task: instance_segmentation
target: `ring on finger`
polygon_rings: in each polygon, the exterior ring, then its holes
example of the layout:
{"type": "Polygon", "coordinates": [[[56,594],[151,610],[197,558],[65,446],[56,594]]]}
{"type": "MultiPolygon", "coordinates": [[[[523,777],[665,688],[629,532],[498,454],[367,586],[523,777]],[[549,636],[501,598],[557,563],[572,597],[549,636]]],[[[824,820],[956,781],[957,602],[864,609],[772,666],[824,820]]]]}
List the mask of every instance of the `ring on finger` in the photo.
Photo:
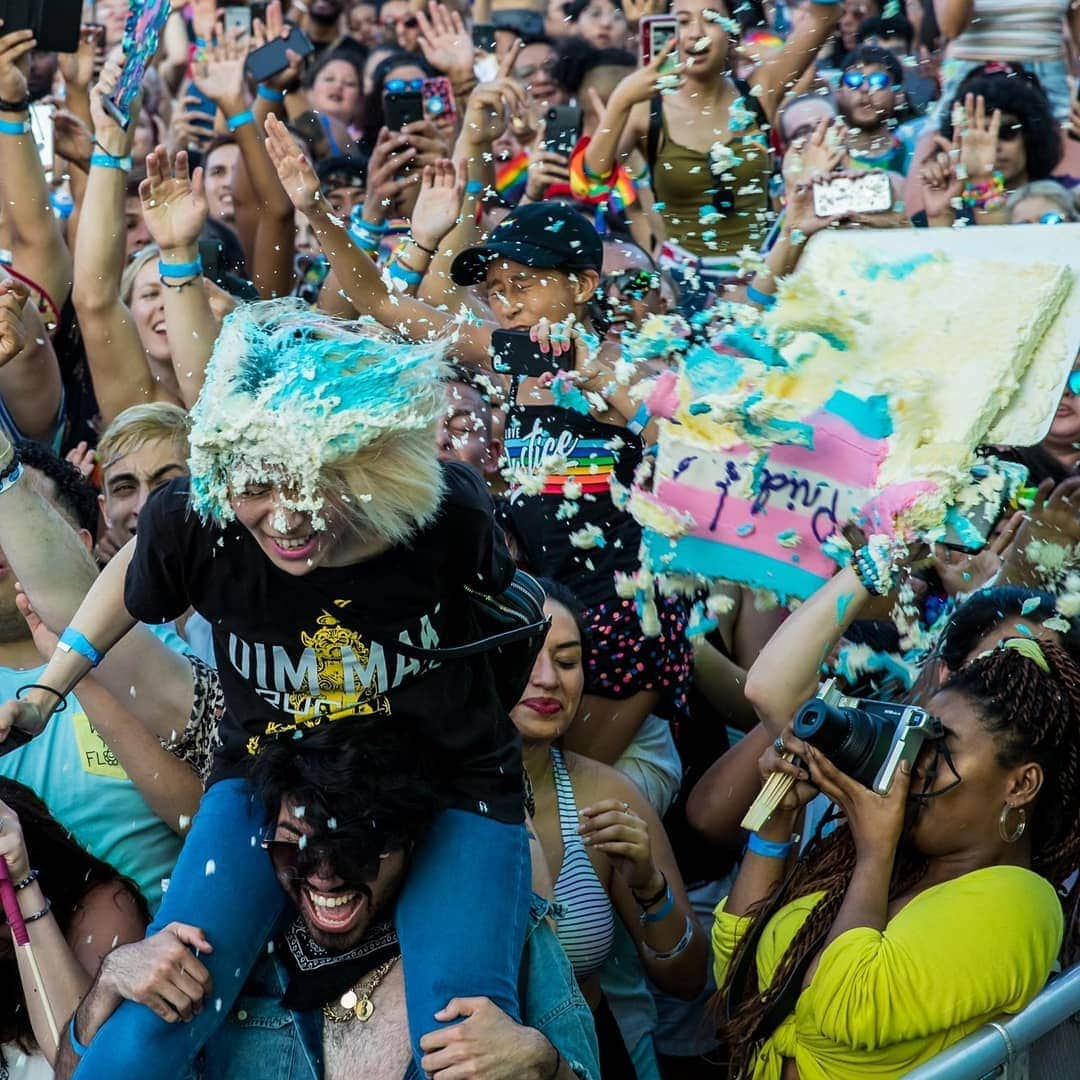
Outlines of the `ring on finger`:
{"type": "Polygon", "coordinates": [[[786,753],[786,747],[783,735],[782,734],[774,740],[773,745],[774,749],[778,754],[782,754],[786,753]]]}
{"type": "Polygon", "coordinates": [[[631,810],[630,804],[627,802],[623,802],[623,808],[625,813],[630,814],[631,810]]]}

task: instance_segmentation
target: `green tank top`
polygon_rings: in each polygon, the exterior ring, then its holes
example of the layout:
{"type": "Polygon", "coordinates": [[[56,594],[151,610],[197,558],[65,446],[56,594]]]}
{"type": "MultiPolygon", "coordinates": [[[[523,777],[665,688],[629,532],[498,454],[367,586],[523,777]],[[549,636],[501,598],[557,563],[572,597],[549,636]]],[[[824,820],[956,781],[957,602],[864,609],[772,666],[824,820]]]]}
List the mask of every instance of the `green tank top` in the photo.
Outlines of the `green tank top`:
{"type": "Polygon", "coordinates": [[[720,177],[712,174],[710,155],[681,145],[670,138],[664,119],[652,175],[653,187],[657,200],[665,205],[661,213],[671,242],[700,257],[733,257],[747,244],[757,248],[768,230],[768,184],[772,169],[772,162],[765,135],[757,122],[734,135],[726,145],[736,158],[720,177]],[[733,205],[719,216],[701,219],[702,207],[713,209],[714,192],[718,190],[729,192],[733,205]]]}

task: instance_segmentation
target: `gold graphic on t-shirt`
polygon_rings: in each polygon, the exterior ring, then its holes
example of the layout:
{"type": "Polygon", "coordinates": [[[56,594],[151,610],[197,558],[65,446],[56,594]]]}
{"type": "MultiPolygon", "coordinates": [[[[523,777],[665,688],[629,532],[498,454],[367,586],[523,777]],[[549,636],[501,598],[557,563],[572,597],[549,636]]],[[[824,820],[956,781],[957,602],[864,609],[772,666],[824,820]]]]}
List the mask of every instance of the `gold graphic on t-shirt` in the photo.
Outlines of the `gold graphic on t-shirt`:
{"type": "MultiPolygon", "coordinates": [[[[369,682],[361,683],[355,669],[368,669],[371,659],[370,647],[359,634],[341,625],[337,618],[325,612],[316,619],[319,628],[314,633],[300,632],[301,645],[315,653],[318,685],[318,697],[302,692],[288,694],[291,716],[288,720],[272,721],[266,725],[264,736],[278,737],[303,730],[310,730],[346,716],[383,714],[389,716],[391,712],[389,697],[379,692],[378,665],[372,672],[369,682]],[[355,661],[352,671],[347,671],[342,650],[347,650],[355,661]]],[[[253,736],[248,742],[247,749],[250,754],[258,753],[262,739],[253,736]]]]}

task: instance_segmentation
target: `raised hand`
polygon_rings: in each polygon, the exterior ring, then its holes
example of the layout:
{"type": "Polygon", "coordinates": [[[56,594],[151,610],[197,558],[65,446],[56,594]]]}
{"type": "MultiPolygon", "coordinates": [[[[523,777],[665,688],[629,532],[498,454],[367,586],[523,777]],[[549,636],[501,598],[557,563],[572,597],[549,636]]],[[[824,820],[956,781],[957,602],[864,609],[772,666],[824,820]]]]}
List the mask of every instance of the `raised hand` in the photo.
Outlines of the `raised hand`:
{"type": "Polygon", "coordinates": [[[30,870],[29,860],[20,822],[17,813],[0,800],[0,858],[4,859],[12,882],[19,882],[29,874],[30,870]]]}
{"type": "Polygon", "coordinates": [[[663,14],[666,10],[666,3],[662,0],[623,0],[622,9],[627,21],[628,28],[632,30],[636,29],[642,17],[659,14],[663,14]]]}
{"type": "Polygon", "coordinates": [[[418,151],[404,132],[392,132],[383,127],[378,134],[376,145],[368,162],[367,183],[363,219],[374,224],[380,224],[390,213],[400,193],[408,186],[417,182],[421,174],[410,169],[417,157],[418,151]]]}
{"type": "Polygon", "coordinates": [[[180,149],[203,149],[214,137],[215,115],[199,110],[190,109],[191,105],[202,104],[203,98],[188,94],[182,97],[172,111],[169,128],[169,144],[174,151],[180,149]]]}
{"type": "Polygon", "coordinates": [[[93,135],[81,120],[71,112],[58,108],[53,114],[54,150],[56,154],[68,161],[77,164],[88,171],[91,156],[93,152],[93,135]]]}
{"type": "Polygon", "coordinates": [[[205,194],[203,169],[198,167],[190,174],[187,151],[179,151],[171,164],[166,148],[160,145],[146,157],[147,177],[140,183],[139,192],[145,222],[154,241],[162,251],[196,245],[208,215],[208,206],[205,194]]]}
{"type": "Polygon", "coordinates": [[[141,94],[133,101],[129,110],[130,120],[128,127],[124,130],[103,107],[103,99],[109,97],[115,90],[123,68],[123,56],[118,48],[107,60],[100,77],[91,92],[90,101],[95,140],[105,153],[121,158],[130,154],[137,128],[141,94]]]}
{"type": "Polygon", "coordinates": [[[830,120],[822,120],[812,134],[791,144],[783,159],[782,172],[785,184],[809,184],[822,177],[828,177],[848,164],[848,154],[845,137],[846,131],[842,125],[834,125],[830,120]]]}
{"type": "MultiPolygon", "coordinates": [[[[11,102],[23,101],[27,94],[27,80],[26,75],[29,65],[29,53],[37,46],[32,30],[19,30],[0,36],[0,99],[11,102]]],[[[0,28],[4,21],[0,20],[0,28]]]]}
{"type": "Polygon", "coordinates": [[[270,115],[265,122],[266,148],[283,187],[295,208],[308,216],[330,209],[329,204],[322,196],[320,182],[309,160],[298,148],[287,128],[276,116],[270,115]]]}
{"type": "Polygon", "coordinates": [[[474,63],[474,48],[471,36],[460,14],[435,0],[430,6],[428,15],[421,9],[416,12],[420,30],[418,41],[424,56],[433,67],[453,77],[466,79],[471,77],[474,63]]]}
{"type": "Polygon", "coordinates": [[[922,182],[924,197],[924,208],[929,222],[933,224],[942,219],[954,217],[953,201],[959,198],[963,189],[963,182],[958,176],[956,167],[959,154],[958,147],[943,136],[936,135],[931,148],[920,165],[920,178],[922,182]]]}
{"type": "Polygon", "coordinates": [[[412,215],[412,234],[417,243],[431,250],[436,250],[442,240],[458,221],[464,196],[467,170],[463,167],[457,174],[452,161],[441,159],[432,164],[423,167],[420,190],[412,215]]]}
{"type": "Polygon", "coordinates": [[[959,144],[961,172],[968,179],[976,182],[984,180],[994,172],[997,144],[1001,121],[1001,112],[996,108],[988,118],[984,98],[968,94],[965,99],[964,108],[966,124],[953,134],[959,144]]]}
{"type": "Polygon", "coordinates": [[[234,32],[229,38],[203,50],[193,65],[193,76],[196,86],[222,109],[228,115],[233,115],[246,109],[244,94],[244,65],[247,53],[245,45],[240,41],[238,32],[234,32]]]}
{"type": "MultiPolygon", "coordinates": [[[[273,40],[288,38],[290,34],[290,27],[285,21],[281,0],[271,0],[266,9],[266,21],[254,19],[252,25],[252,49],[257,48],[273,40]]],[[[266,81],[266,85],[274,89],[284,91],[296,85],[299,79],[304,58],[290,49],[285,52],[289,62],[288,67],[266,81]]]]}
{"type": "Polygon", "coordinates": [[[88,93],[92,81],[99,48],[103,34],[103,28],[96,26],[85,25],[81,27],[79,42],[76,52],[71,54],[58,54],[59,68],[69,92],[88,93]]]}
{"type": "Polygon", "coordinates": [[[680,82],[678,70],[661,76],[660,67],[676,48],[677,39],[673,37],[652,58],[649,64],[636,70],[621,81],[612,93],[609,103],[616,99],[623,107],[629,107],[648,100],[661,88],[660,79],[670,80],[670,85],[675,88],[680,82]]]}
{"type": "Polygon", "coordinates": [[[569,160],[565,155],[552,151],[537,149],[531,153],[527,174],[526,199],[535,202],[542,201],[546,190],[552,184],[569,184],[569,160]]]}

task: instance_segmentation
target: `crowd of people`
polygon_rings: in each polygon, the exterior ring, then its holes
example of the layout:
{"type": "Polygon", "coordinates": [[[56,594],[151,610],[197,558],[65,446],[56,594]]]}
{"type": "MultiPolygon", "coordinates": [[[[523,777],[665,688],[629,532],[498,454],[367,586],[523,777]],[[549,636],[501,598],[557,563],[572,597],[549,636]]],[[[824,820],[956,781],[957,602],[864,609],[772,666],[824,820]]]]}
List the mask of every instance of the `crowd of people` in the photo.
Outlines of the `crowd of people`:
{"type": "Polygon", "coordinates": [[[639,605],[641,529],[625,499],[659,438],[647,386],[678,359],[655,345],[659,315],[706,343],[738,304],[764,309],[824,229],[1038,228],[1080,222],[1080,4],[1073,0],[746,0],[304,0],[230,5],[174,0],[126,124],[115,104],[142,0],[88,4],[75,53],[45,52],[30,29],[0,28],[0,854],[13,890],[0,936],[0,1080],[115,1077],[645,1080],[898,1078],[983,1025],[1021,1011],[1080,947],[1080,356],[1042,443],[994,450],[1028,470],[1023,501],[1005,507],[981,551],[915,545],[882,585],[852,562],[792,613],[747,587],[713,582],[705,621],[664,581],[639,605]],[[791,726],[825,675],[852,697],[918,705],[938,726],[883,795],[791,726]],[[875,176],[888,205],[818,214],[822,185],[875,176]],[[777,772],[794,783],[762,826],[748,833],[742,819],[777,772]],[[924,627],[916,649],[893,621],[897,591],[924,627]],[[276,48],[280,63],[259,82],[250,58],[276,48]]]}

